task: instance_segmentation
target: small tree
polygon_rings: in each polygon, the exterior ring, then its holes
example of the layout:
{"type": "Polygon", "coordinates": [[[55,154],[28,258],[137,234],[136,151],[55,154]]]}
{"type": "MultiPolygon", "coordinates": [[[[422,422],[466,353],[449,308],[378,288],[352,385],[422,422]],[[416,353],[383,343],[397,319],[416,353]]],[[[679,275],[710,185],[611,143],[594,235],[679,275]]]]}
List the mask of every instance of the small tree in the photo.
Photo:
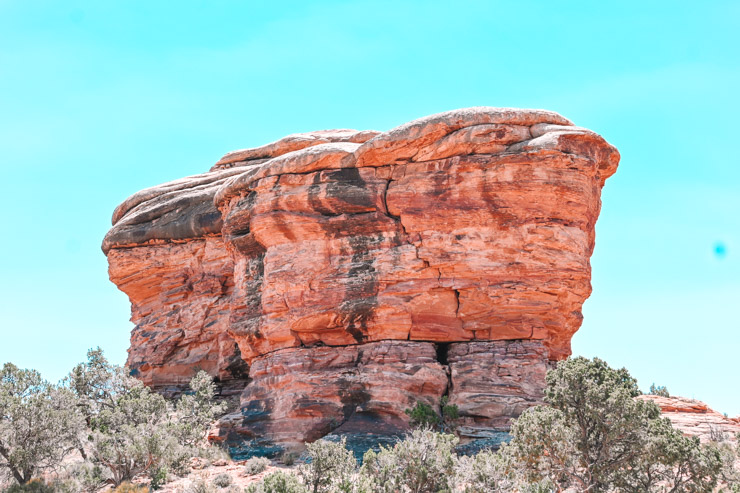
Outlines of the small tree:
{"type": "Polygon", "coordinates": [[[340,443],[323,440],[318,440],[306,446],[311,461],[299,468],[299,474],[311,493],[328,493],[336,491],[342,491],[351,492],[357,463],[353,453],[346,448],[346,438],[342,437],[340,443]]]}
{"type": "Polygon", "coordinates": [[[668,391],[666,386],[656,386],[655,383],[652,383],[649,389],[649,395],[654,395],[668,398],[670,395],[668,391]]]}
{"type": "Polygon", "coordinates": [[[0,372],[0,470],[6,470],[19,484],[25,484],[40,472],[58,466],[66,455],[73,449],[76,442],[75,438],[82,425],[75,412],[73,395],[65,389],[57,387],[42,379],[38,371],[21,369],[10,363],[6,363],[0,372]]]}
{"type": "Polygon", "coordinates": [[[647,438],[642,445],[642,452],[630,468],[617,476],[614,483],[618,491],[628,493],[640,493],[657,491],[671,493],[675,492],[696,493],[711,491],[716,486],[719,472],[722,466],[722,458],[718,448],[701,446],[698,438],[686,436],[674,429],[667,417],[651,421],[648,426],[647,438]]]}
{"type": "Polygon", "coordinates": [[[639,392],[636,382],[625,369],[615,370],[598,358],[591,360],[579,357],[560,362],[555,370],[548,372],[545,399],[549,406],[536,406],[524,412],[512,426],[512,441],[502,449],[524,472],[529,483],[548,479],[562,488],[574,487],[580,491],[605,492],[617,487],[619,491],[659,491],[667,480],[677,488],[668,491],[708,491],[716,481],[720,466],[716,450],[702,448],[698,442],[674,432],[667,421],[660,419],[660,410],[654,403],[635,399],[639,392]]]}
{"type": "Polygon", "coordinates": [[[194,447],[204,441],[207,428],[213,421],[215,417],[223,413],[226,408],[226,402],[214,403],[216,387],[211,376],[206,371],[199,371],[191,380],[189,386],[192,391],[181,396],[175,408],[178,419],[175,424],[175,433],[180,444],[185,446],[194,447]]]}
{"type": "Polygon", "coordinates": [[[223,405],[213,403],[215,388],[211,376],[201,371],[190,382],[192,393],[182,397],[174,407],[159,395],[128,374],[126,369],[109,363],[99,348],[88,351],[88,359],[74,368],[65,382],[77,397],[77,409],[88,425],[89,431],[78,443],[84,457],[107,472],[115,486],[145,472],[152,480],[152,488],[159,487],[168,471],[181,469],[187,458],[198,453],[197,445],[205,445],[205,431],[215,415],[223,410],[223,405]]]}

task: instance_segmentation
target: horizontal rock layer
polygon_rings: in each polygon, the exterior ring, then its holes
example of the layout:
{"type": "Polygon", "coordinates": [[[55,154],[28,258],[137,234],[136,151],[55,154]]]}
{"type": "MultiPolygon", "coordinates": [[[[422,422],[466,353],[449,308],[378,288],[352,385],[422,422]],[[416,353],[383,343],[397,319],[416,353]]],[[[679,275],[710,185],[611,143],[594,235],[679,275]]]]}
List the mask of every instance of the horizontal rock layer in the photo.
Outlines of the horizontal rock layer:
{"type": "Polygon", "coordinates": [[[699,437],[703,441],[720,441],[724,440],[735,441],[740,433],[740,416],[730,418],[711,409],[703,402],[682,397],[665,397],[654,395],[642,395],[637,398],[652,401],[660,407],[662,415],[670,420],[674,427],[687,435],[699,437]]]}
{"type": "Polygon", "coordinates": [[[354,436],[358,434],[393,435],[407,431],[409,418],[406,412],[421,402],[439,413],[442,396],[448,396],[449,404],[458,405],[460,433],[463,438],[485,438],[488,430],[508,430],[511,419],[529,407],[542,402],[545,372],[550,365],[546,348],[540,341],[498,341],[446,344],[406,341],[381,341],[340,347],[287,348],[254,358],[250,371],[250,381],[241,397],[241,410],[222,419],[221,425],[212,432],[211,439],[239,445],[246,438],[274,451],[295,447],[329,434],[354,436]]]}
{"type": "Polygon", "coordinates": [[[182,385],[198,366],[227,383],[251,379],[241,396],[245,417],[235,425],[244,435],[266,433],[272,442],[317,438],[339,423],[349,427],[369,416],[391,430],[407,423],[403,408],[416,400],[432,403],[446,392],[460,406],[472,437],[480,427],[505,427],[509,418],[539,400],[547,365],[570,354],[570,339],[581,323],[581,306],[590,293],[590,263],[602,185],[617,168],[619,153],[599,136],[549,111],[481,107],[452,111],[419,119],[387,132],[340,130],[295,134],[268,145],[228,153],[208,172],[137,192],[117,208],[102,247],[110,262],[110,278],[131,298],[134,328],[128,364],[146,383],[163,388],[182,385]],[[392,393],[384,382],[405,390],[406,399],[392,393]],[[416,387],[419,373],[430,380],[421,388],[416,387]],[[303,401],[281,396],[306,395],[303,401]]]}

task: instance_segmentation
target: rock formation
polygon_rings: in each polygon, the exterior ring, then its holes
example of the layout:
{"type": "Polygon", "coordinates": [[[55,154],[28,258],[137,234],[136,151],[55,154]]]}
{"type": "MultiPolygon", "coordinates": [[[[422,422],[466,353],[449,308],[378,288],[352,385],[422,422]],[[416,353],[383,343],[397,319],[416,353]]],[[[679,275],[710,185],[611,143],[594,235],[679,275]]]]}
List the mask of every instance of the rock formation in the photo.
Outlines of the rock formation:
{"type": "Polygon", "coordinates": [[[680,397],[665,397],[654,395],[643,395],[638,397],[640,399],[653,401],[660,407],[662,416],[668,418],[676,429],[687,435],[699,437],[703,441],[713,440],[718,441],[725,440],[734,441],[740,432],[740,416],[733,418],[728,417],[717,412],[708,407],[705,403],[697,400],[680,397]]]}
{"type": "Polygon", "coordinates": [[[291,135],[267,146],[228,153],[206,173],[137,192],[115,210],[112,228],[102,244],[110,264],[110,279],[131,298],[134,327],[128,365],[144,382],[162,390],[181,388],[197,368],[206,369],[228,388],[241,390],[241,412],[226,419],[215,437],[274,450],[331,433],[395,433],[408,425],[404,410],[419,402],[438,407],[443,394],[460,408],[462,431],[472,437],[486,437],[489,430],[506,429],[509,419],[541,399],[547,367],[570,354],[570,339],[582,322],[581,306],[590,293],[590,259],[604,181],[615,172],[620,155],[603,138],[550,111],[477,107],[428,116],[386,132],[335,130],[291,135]]]}

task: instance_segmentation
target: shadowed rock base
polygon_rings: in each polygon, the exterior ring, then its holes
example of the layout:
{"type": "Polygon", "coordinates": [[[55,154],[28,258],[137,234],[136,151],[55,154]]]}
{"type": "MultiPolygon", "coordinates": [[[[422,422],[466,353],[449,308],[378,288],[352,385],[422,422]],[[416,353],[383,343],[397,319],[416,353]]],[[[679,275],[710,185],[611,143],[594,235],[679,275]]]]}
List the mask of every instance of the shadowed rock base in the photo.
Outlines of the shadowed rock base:
{"type": "Polygon", "coordinates": [[[372,445],[404,434],[408,429],[408,418],[405,411],[420,403],[428,405],[439,413],[441,398],[446,395],[460,409],[459,431],[464,443],[474,441],[501,443],[503,431],[508,430],[510,420],[529,407],[542,402],[545,373],[550,364],[547,350],[540,341],[492,341],[469,343],[440,344],[408,341],[380,341],[371,343],[340,347],[291,348],[280,350],[254,359],[250,371],[250,381],[241,396],[241,410],[224,418],[211,433],[211,440],[225,441],[237,455],[274,455],[283,450],[301,449],[303,443],[329,435],[336,437],[346,436],[351,448],[359,455],[372,445]],[[244,449],[245,440],[251,444],[252,450],[244,449]]]}

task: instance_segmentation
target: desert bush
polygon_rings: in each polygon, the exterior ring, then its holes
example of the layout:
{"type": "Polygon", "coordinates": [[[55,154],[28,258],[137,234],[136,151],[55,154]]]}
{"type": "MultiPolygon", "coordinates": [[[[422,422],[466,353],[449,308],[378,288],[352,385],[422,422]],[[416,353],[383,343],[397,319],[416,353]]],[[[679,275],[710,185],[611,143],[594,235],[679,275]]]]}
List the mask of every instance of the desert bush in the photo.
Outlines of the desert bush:
{"type": "Polygon", "coordinates": [[[548,372],[545,398],[549,406],[536,406],[526,411],[516,420],[511,429],[512,441],[501,450],[522,473],[524,482],[532,484],[548,479],[560,488],[594,492],[611,491],[661,491],[667,480],[681,491],[711,491],[716,481],[720,464],[716,449],[703,447],[695,440],[684,437],[673,429],[669,422],[660,418],[660,410],[654,403],[634,399],[639,393],[636,382],[625,369],[615,370],[597,358],[590,360],[580,357],[560,362],[555,370],[548,372]]]}
{"type": "Polygon", "coordinates": [[[333,442],[325,440],[319,440],[307,445],[307,450],[310,460],[299,467],[299,475],[311,493],[327,493],[335,491],[351,491],[357,463],[353,453],[346,448],[346,438],[342,437],[341,442],[333,442]]]}
{"type": "Polygon", "coordinates": [[[421,402],[417,402],[414,408],[406,409],[405,412],[410,418],[410,424],[413,426],[423,428],[436,428],[441,420],[439,416],[430,405],[421,402]]]}
{"type": "Polygon", "coordinates": [[[89,462],[77,463],[69,469],[68,473],[76,485],[77,492],[93,493],[101,489],[108,483],[111,478],[109,472],[98,465],[94,465],[89,462]]]}
{"type": "Polygon", "coordinates": [[[226,473],[221,473],[216,476],[213,480],[214,485],[219,488],[226,488],[231,485],[233,481],[231,476],[226,473]]]}
{"type": "Polygon", "coordinates": [[[667,386],[656,386],[655,383],[652,383],[649,389],[648,395],[655,395],[665,397],[670,397],[670,395],[666,387],[667,386]]]}
{"type": "Polygon", "coordinates": [[[193,447],[203,443],[206,431],[216,416],[222,414],[226,408],[226,402],[215,403],[216,388],[212,378],[206,371],[199,371],[191,380],[189,384],[191,391],[183,395],[177,402],[175,410],[178,418],[173,428],[181,445],[193,447]]]}
{"type": "Polygon", "coordinates": [[[185,489],[185,493],[216,493],[217,489],[215,486],[208,482],[206,478],[202,477],[195,480],[188,485],[185,489]]]}
{"type": "Polygon", "coordinates": [[[117,486],[113,491],[113,493],[148,493],[149,489],[142,485],[135,485],[130,482],[126,481],[117,486]]]}
{"type": "Polygon", "coordinates": [[[74,395],[66,389],[51,384],[42,378],[37,371],[21,369],[10,363],[5,363],[0,372],[0,474],[8,475],[20,484],[25,484],[41,472],[51,469],[60,464],[65,456],[75,448],[78,434],[84,427],[76,412],[74,395]]]}
{"type": "Polygon", "coordinates": [[[455,429],[455,422],[459,417],[458,405],[449,404],[449,396],[443,396],[440,402],[439,413],[431,406],[421,402],[417,402],[414,408],[406,409],[405,412],[410,418],[410,423],[413,427],[434,429],[444,432],[448,432],[455,429]]]}
{"type": "Polygon", "coordinates": [[[152,490],[164,485],[169,471],[179,475],[186,471],[189,458],[200,454],[205,444],[205,431],[216,413],[221,412],[223,406],[213,404],[215,389],[211,377],[200,371],[191,381],[192,394],[183,396],[174,407],[162,397],[128,374],[124,368],[110,364],[99,349],[89,350],[87,361],[76,366],[65,381],[66,385],[77,396],[78,408],[89,428],[85,438],[79,442],[80,452],[94,465],[108,471],[113,484],[118,485],[140,474],[150,476],[152,490]]]}
{"type": "Polygon", "coordinates": [[[295,462],[299,455],[292,451],[286,451],[281,454],[279,461],[284,465],[288,466],[292,466],[295,462]]]}
{"type": "Polygon", "coordinates": [[[740,434],[736,436],[737,442],[734,444],[728,440],[717,445],[720,454],[722,465],[720,475],[720,482],[726,488],[720,491],[725,491],[729,493],[740,493],[740,471],[736,466],[737,461],[740,461],[740,434]]]}
{"type": "Polygon", "coordinates": [[[15,484],[3,490],[3,493],[56,493],[55,488],[37,477],[22,484],[15,484]]]}
{"type": "MultiPolygon", "coordinates": [[[[513,491],[536,491],[531,488],[525,489],[515,467],[512,467],[510,456],[499,454],[489,450],[484,450],[473,456],[462,456],[456,459],[454,482],[456,491],[463,493],[505,493],[513,491]]],[[[543,488],[544,492],[548,490],[543,488]]]]}
{"type": "Polygon", "coordinates": [[[295,475],[281,471],[276,471],[266,476],[261,482],[252,484],[247,487],[246,493],[309,493],[309,489],[295,475]]]}
{"type": "Polygon", "coordinates": [[[402,441],[395,444],[393,448],[381,447],[379,452],[369,450],[365,455],[360,473],[371,482],[372,491],[384,492],[409,491],[420,493],[443,491],[451,488],[455,463],[452,451],[459,441],[454,435],[437,433],[429,429],[416,429],[402,441]]]}
{"type": "Polygon", "coordinates": [[[269,459],[262,457],[253,457],[246,462],[244,467],[243,474],[247,476],[255,475],[260,473],[267,469],[267,467],[272,463],[269,459]]]}

